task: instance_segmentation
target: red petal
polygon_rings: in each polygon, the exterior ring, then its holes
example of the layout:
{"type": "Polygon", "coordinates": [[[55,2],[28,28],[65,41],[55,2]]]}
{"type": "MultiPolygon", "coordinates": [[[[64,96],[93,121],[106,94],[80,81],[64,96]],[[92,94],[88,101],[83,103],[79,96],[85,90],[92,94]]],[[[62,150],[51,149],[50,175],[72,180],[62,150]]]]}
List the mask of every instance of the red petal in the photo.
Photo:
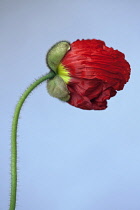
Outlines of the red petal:
{"type": "Polygon", "coordinates": [[[130,66],[128,62],[124,59],[124,54],[112,48],[107,47],[103,41],[92,39],[94,40],[78,40],[72,43],[71,46],[71,50],[66,54],[62,60],[62,64],[68,69],[71,77],[80,78],[90,79],[94,79],[96,78],[101,80],[113,87],[115,90],[119,90],[123,89],[124,85],[128,80],[130,75],[130,66]]]}
{"type": "Polygon", "coordinates": [[[98,79],[87,80],[87,79],[78,79],[73,78],[69,84],[67,86],[70,92],[70,97],[69,104],[82,109],[90,110],[94,109],[95,110],[102,110],[106,108],[108,103],[105,101],[116,94],[116,91],[111,87],[109,85],[98,79]]]}

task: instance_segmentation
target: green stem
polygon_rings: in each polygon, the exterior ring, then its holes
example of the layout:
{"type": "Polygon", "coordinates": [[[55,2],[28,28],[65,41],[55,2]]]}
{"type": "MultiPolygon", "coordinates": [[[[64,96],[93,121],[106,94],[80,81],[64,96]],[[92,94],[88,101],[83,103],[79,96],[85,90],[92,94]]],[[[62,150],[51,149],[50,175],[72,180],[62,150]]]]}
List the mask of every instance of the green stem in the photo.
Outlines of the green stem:
{"type": "Polygon", "coordinates": [[[46,75],[41,77],[34,82],[28,87],[20,98],[16,106],[14,114],[12,123],[11,140],[11,188],[10,201],[10,205],[9,210],[15,210],[16,206],[16,202],[17,184],[17,130],[18,122],[20,111],[25,100],[28,96],[39,84],[48,79],[50,79],[54,77],[55,75],[56,74],[52,71],[46,75]]]}

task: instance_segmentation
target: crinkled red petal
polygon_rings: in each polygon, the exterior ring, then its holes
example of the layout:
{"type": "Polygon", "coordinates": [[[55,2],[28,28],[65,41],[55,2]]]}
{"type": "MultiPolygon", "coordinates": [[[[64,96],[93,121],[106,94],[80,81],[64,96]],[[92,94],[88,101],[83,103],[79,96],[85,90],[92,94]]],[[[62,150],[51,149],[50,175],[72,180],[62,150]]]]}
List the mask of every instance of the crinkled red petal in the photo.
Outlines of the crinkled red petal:
{"type": "Polygon", "coordinates": [[[120,90],[123,89],[124,85],[128,80],[130,76],[130,67],[129,63],[125,60],[124,54],[112,48],[107,47],[104,42],[99,40],[94,39],[92,40],[78,40],[72,43],[71,46],[71,50],[67,52],[67,53],[62,60],[62,64],[67,68],[69,72],[71,77],[77,78],[92,79],[99,79],[107,83],[111,86],[116,90],[120,90]]]}
{"type": "Polygon", "coordinates": [[[106,83],[105,84],[102,80],[96,79],[90,79],[92,80],[86,79],[72,78],[70,82],[67,86],[70,92],[70,99],[68,103],[76,107],[87,110],[93,110],[91,109],[98,110],[102,110],[107,108],[107,101],[105,100],[109,99],[115,95],[116,93],[116,91],[110,86],[106,83]]]}

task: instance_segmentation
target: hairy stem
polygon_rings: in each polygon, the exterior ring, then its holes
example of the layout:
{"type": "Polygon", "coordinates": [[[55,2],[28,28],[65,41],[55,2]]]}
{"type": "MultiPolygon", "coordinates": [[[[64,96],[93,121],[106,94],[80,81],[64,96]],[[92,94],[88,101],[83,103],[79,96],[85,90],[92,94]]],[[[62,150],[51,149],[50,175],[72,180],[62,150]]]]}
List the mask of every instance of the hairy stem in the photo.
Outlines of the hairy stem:
{"type": "Polygon", "coordinates": [[[28,96],[39,84],[48,79],[50,79],[54,77],[55,75],[56,74],[52,71],[46,75],[41,77],[31,84],[25,91],[20,98],[16,106],[14,114],[12,123],[11,140],[11,188],[10,201],[10,205],[9,210],[15,210],[16,206],[16,202],[17,184],[17,130],[18,122],[20,111],[25,100],[28,96]]]}

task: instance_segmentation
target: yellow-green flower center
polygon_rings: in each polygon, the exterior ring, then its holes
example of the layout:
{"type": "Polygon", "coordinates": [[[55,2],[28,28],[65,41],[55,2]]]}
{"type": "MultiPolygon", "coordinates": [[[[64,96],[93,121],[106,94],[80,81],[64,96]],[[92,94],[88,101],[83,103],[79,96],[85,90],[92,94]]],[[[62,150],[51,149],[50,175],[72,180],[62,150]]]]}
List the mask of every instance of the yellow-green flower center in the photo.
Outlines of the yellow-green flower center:
{"type": "Polygon", "coordinates": [[[71,77],[70,76],[69,71],[61,64],[63,63],[60,63],[57,68],[57,74],[63,79],[66,84],[68,84],[70,80],[71,77]]]}

